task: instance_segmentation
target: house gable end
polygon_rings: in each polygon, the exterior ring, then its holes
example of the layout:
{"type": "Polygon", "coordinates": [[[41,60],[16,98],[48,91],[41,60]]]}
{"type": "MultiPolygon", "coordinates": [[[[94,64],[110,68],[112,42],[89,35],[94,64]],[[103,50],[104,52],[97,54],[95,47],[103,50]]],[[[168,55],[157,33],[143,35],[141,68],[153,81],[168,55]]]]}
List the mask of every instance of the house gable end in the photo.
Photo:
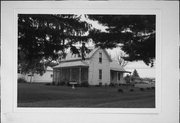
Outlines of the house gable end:
{"type": "MultiPolygon", "coordinates": [[[[90,59],[97,53],[98,53],[99,50],[101,50],[101,48],[97,48],[93,53],[88,56],[89,60],[90,59]]],[[[102,50],[107,57],[110,63],[111,61],[112,63],[112,60],[108,53],[105,49],[102,49],[102,50]]]]}

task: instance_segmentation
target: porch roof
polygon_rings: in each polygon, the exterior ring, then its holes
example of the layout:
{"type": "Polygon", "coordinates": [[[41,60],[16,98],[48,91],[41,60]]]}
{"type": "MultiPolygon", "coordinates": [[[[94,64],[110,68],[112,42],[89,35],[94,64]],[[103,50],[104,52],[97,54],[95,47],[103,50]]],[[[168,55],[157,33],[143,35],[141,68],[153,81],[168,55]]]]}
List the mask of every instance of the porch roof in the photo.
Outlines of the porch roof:
{"type": "Polygon", "coordinates": [[[132,73],[128,71],[127,71],[116,62],[114,61],[110,63],[110,70],[123,72],[126,73],[132,73]]]}
{"type": "Polygon", "coordinates": [[[88,67],[89,66],[87,62],[83,61],[75,61],[71,62],[63,62],[58,65],[52,68],[57,68],[68,67],[72,67],[83,66],[88,67]]]}

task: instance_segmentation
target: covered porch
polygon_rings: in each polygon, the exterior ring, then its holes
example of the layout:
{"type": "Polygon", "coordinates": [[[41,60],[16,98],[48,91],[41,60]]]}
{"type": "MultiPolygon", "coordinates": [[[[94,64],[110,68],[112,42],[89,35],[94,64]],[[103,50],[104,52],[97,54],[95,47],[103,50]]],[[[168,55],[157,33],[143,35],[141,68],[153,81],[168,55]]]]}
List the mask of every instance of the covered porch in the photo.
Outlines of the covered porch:
{"type": "Polygon", "coordinates": [[[128,71],[124,71],[116,69],[111,69],[110,72],[110,82],[113,84],[126,84],[126,81],[124,80],[123,75],[125,73],[129,73],[130,74],[132,73],[128,71]]]}
{"type": "Polygon", "coordinates": [[[59,65],[55,67],[54,66],[53,73],[53,82],[56,84],[63,84],[61,83],[68,84],[70,82],[77,82],[77,84],[85,83],[88,82],[88,70],[89,66],[87,64],[81,63],[81,61],[79,62],[72,63],[72,62],[67,63],[69,62],[62,63],[59,65]]]}

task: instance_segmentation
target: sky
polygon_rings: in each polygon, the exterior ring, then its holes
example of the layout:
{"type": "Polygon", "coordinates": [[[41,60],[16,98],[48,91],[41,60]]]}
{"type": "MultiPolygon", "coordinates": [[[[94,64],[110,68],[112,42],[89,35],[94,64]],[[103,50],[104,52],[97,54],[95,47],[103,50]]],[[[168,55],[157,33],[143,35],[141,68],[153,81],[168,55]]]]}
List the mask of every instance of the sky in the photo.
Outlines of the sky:
{"type": "MultiPolygon", "coordinates": [[[[123,68],[127,71],[128,71],[132,72],[136,69],[140,77],[144,78],[148,77],[151,78],[155,78],[155,66],[153,67],[148,66],[142,61],[135,61],[133,62],[128,62],[126,66],[123,68]]],[[[120,52],[123,52],[119,47],[117,48],[115,48],[111,50],[109,48],[107,51],[111,56],[114,60],[115,58],[119,53],[120,55],[120,52]]]]}

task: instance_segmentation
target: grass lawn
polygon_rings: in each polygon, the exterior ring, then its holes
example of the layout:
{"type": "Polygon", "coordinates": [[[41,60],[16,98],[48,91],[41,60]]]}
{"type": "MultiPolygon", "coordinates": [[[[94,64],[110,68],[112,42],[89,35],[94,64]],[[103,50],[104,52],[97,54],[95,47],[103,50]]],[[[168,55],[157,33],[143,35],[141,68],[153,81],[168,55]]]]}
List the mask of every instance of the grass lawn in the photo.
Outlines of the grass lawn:
{"type": "Polygon", "coordinates": [[[23,83],[19,83],[18,86],[18,107],[95,107],[116,108],[154,108],[155,106],[155,94],[154,90],[150,90],[140,91],[139,88],[132,88],[135,90],[132,92],[129,91],[129,88],[125,87],[120,87],[125,91],[122,93],[117,91],[119,87],[78,87],[75,89],[70,88],[72,87],[60,86],[54,86],[50,85],[48,86],[44,84],[35,84],[23,83]]]}

